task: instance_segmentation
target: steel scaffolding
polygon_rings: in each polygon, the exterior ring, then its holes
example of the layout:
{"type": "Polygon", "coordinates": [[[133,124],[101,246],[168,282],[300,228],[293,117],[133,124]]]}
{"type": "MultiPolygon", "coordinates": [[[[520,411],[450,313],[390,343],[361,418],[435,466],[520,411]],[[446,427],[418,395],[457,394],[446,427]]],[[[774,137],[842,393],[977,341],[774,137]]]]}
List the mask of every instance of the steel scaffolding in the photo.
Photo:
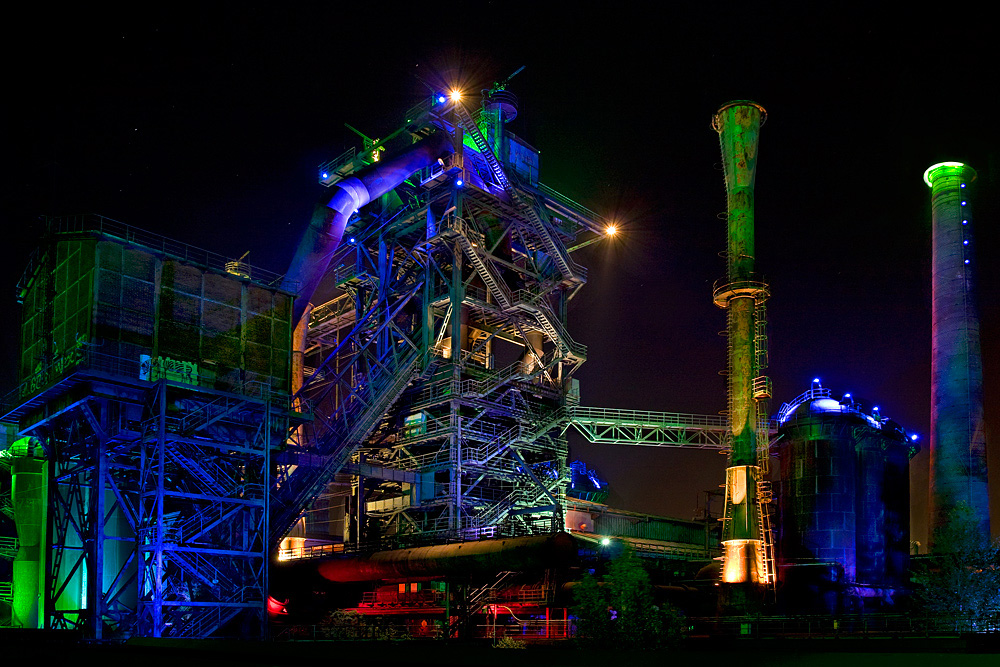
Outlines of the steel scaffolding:
{"type": "Polygon", "coordinates": [[[21,384],[3,399],[3,418],[22,440],[8,452],[13,475],[30,483],[15,483],[14,516],[21,543],[11,594],[18,626],[78,630],[95,639],[136,635],[157,637],[262,636],[267,628],[268,508],[271,485],[269,454],[285,440],[290,416],[287,394],[291,296],[250,277],[249,269],[227,274],[223,258],[95,216],[50,222],[49,234],[22,284],[25,305],[21,384]]]}
{"type": "MultiPolygon", "coordinates": [[[[408,113],[405,129],[393,135],[415,141],[434,132],[447,132],[455,152],[410,177],[392,192],[351,218],[333,271],[340,293],[312,310],[306,344],[302,398],[312,418],[283,456],[276,487],[272,539],[279,540],[298,522],[292,536],[346,541],[351,548],[385,548],[438,541],[561,531],[567,474],[566,407],[574,371],[586,360],[586,347],[573,340],[566,329],[566,303],[585,281],[585,271],[574,263],[565,247],[580,234],[593,235],[603,231],[596,215],[537,182],[537,152],[503,129],[503,116],[486,97],[483,109],[471,114],[461,102],[431,100],[408,113]]],[[[331,186],[374,161],[376,151],[352,152],[321,167],[321,182],[331,186]]]]}

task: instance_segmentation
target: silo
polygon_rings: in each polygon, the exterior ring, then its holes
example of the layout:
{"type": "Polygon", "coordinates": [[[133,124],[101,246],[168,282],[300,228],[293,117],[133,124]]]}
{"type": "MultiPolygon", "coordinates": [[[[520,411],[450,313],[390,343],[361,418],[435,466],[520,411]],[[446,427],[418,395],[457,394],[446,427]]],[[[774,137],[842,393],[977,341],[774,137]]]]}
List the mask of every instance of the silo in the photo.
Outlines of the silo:
{"type": "MultiPolygon", "coordinates": [[[[848,395],[839,400],[832,398],[830,391],[814,381],[812,388],[789,403],[784,404],[778,414],[779,425],[778,456],[780,464],[779,499],[780,512],[778,553],[783,582],[800,586],[805,582],[818,590],[833,581],[810,581],[810,577],[836,575],[837,601],[815,599],[806,603],[832,611],[847,608],[864,600],[888,600],[906,584],[909,546],[909,461],[917,450],[915,443],[897,423],[880,415],[879,409],[854,400],[848,395]]],[[[789,592],[799,601],[808,598],[799,592],[789,592]]]]}
{"type": "Polygon", "coordinates": [[[843,566],[845,578],[852,581],[856,578],[857,469],[852,428],[856,420],[843,418],[839,410],[839,403],[824,393],[817,394],[797,403],[793,409],[782,414],[781,435],[778,448],[780,467],[779,505],[781,521],[779,549],[780,560],[784,563],[838,563],[843,566]]]}
{"type": "Polygon", "coordinates": [[[969,186],[977,178],[973,168],[958,162],[943,162],[926,169],[924,180],[931,189],[932,219],[932,392],[930,455],[930,538],[945,523],[956,505],[966,502],[977,518],[981,534],[990,536],[986,450],[983,415],[983,387],[979,327],[975,294],[972,228],[973,224],[969,186]]]}

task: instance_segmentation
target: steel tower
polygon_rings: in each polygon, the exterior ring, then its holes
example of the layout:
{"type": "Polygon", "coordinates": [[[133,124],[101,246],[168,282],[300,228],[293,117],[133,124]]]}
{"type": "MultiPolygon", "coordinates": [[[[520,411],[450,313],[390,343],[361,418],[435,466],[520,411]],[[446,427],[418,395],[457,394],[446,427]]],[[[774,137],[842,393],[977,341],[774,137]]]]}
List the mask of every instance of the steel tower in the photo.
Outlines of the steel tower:
{"type": "MultiPolygon", "coordinates": [[[[546,533],[562,530],[564,490],[568,482],[567,444],[562,432],[575,399],[573,374],[586,358],[586,347],[571,339],[566,327],[566,304],[585,282],[585,271],[570,258],[566,247],[580,235],[604,234],[596,215],[538,182],[538,152],[504,127],[516,112],[516,97],[503,90],[485,94],[482,106],[470,112],[464,99],[443,93],[408,111],[405,125],[383,142],[367,141],[363,151],[351,150],[320,168],[320,181],[331,189],[324,205],[344,224],[339,248],[331,242],[326,291],[318,290],[303,338],[304,375],[298,397],[312,418],[283,455],[272,518],[271,539],[283,542],[282,558],[345,550],[372,551],[461,539],[546,533]]],[[[318,284],[307,264],[289,270],[306,284],[318,284]]],[[[321,207],[315,219],[326,225],[327,214],[321,207]]]]}
{"type": "Polygon", "coordinates": [[[960,503],[966,503],[972,511],[984,536],[990,536],[986,448],[983,411],[983,380],[975,286],[975,266],[971,249],[973,220],[968,186],[976,179],[976,172],[970,166],[955,162],[942,162],[925,170],[924,180],[931,189],[932,219],[932,426],[930,446],[930,536],[949,520],[950,513],[960,503]]]}
{"type": "Polygon", "coordinates": [[[713,118],[713,128],[719,133],[727,191],[728,215],[727,275],[724,284],[714,289],[714,303],[727,311],[728,357],[728,410],[731,444],[727,473],[723,537],[724,553],[722,581],[731,584],[774,584],[774,571],[772,545],[767,507],[770,500],[768,443],[769,439],[767,402],[771,395],[770,380],[762,374],[767,362],[765,302],[769,295],[768,285],[755,273],[754,240],[754,184],[759,130],[766,117],[765,109],[753,102],[735,101],[722,106],[713,118]]]}

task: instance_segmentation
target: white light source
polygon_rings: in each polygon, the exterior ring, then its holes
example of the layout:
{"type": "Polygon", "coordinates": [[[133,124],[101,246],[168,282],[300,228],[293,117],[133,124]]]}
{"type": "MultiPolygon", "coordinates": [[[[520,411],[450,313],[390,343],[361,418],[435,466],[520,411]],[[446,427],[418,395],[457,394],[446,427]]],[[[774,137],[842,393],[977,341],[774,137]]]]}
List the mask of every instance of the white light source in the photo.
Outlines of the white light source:
{"type": "Polygon", "coordinates": [[[460,100],[462,96],[461,92],[457,90],[454,90],[450,92],[450,97],[453,102],[456,102],[460,100]]]}

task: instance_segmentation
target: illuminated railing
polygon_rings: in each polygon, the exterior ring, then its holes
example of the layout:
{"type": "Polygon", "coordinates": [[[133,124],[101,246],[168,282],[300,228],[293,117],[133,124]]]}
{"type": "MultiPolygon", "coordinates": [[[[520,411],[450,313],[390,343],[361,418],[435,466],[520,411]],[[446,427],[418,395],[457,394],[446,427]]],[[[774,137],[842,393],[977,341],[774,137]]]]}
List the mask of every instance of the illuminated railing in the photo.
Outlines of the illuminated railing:
{"type": "Polygon", "coordinates": [[[328,544],[305,546],[283,549],[279,549],[278,554],[278,560],[282,561],[319,558],[336,554],[340,554],[345,552],[345,546],[342,542],[335,544],[328,544]]]}
{"type": "MultiPolygon", "coordinates": [[[[183,243],[158,234],[142,230],[103,216],[92,214],[51,218],[47,220],[49,231],[56,234],[69,233],[96,233],[123,240],[186,262],[227,273],[227,266],[232,260],[226,256],[183,243]]],[[[250,275],[249,281],[274,288],[282,284],[283,275],[241,263],[250,275]]]]}
{"type": "Polygon", "coordinates": [[[15,537],[2,536],[4,537],[0,537],[0,557],[10,559],[14,557],[18,550],[18,539],[15,537]]]}
{"type": "Polygon", "coordinates": [[[715,429],[724,429],[728,427],[728,422],[725,416],[685,414],[664,412],[578,406],[571,409],[571,419],[575,421],[587,421],[595,423],[610,424],[629,426],[654,426],[697,427],[715,429]]]}
{"type": "Polygon", "coordinates": [[[799,406],[806,402],[818,399],[831,397],[831,390],[818,385],[814,385],[809,389],[787,403],[783,403],[777,414],[777,420],[779,424],[783,423],[799,406]]]}
{"type": "MultiPolygon", "coordinates": [[[[0,402],[0,415],[4,415],[73,374],[84,371],[96,372],[140,382],[140,361],[96,352],[89,348],[83,347],[67,353],[49,368],[36,373],[22,382],[14,389],[6,394],[0,402]]],[[[281,392],[273,392],[269,383],[252,379],[253,375],[247,373],[252,377],[228,389],[229,392],[246,398],[284,402],[289,397],[281,392]]],[[[192,386],[215,388],[215,379],[198,376],[192,386]]]]}

